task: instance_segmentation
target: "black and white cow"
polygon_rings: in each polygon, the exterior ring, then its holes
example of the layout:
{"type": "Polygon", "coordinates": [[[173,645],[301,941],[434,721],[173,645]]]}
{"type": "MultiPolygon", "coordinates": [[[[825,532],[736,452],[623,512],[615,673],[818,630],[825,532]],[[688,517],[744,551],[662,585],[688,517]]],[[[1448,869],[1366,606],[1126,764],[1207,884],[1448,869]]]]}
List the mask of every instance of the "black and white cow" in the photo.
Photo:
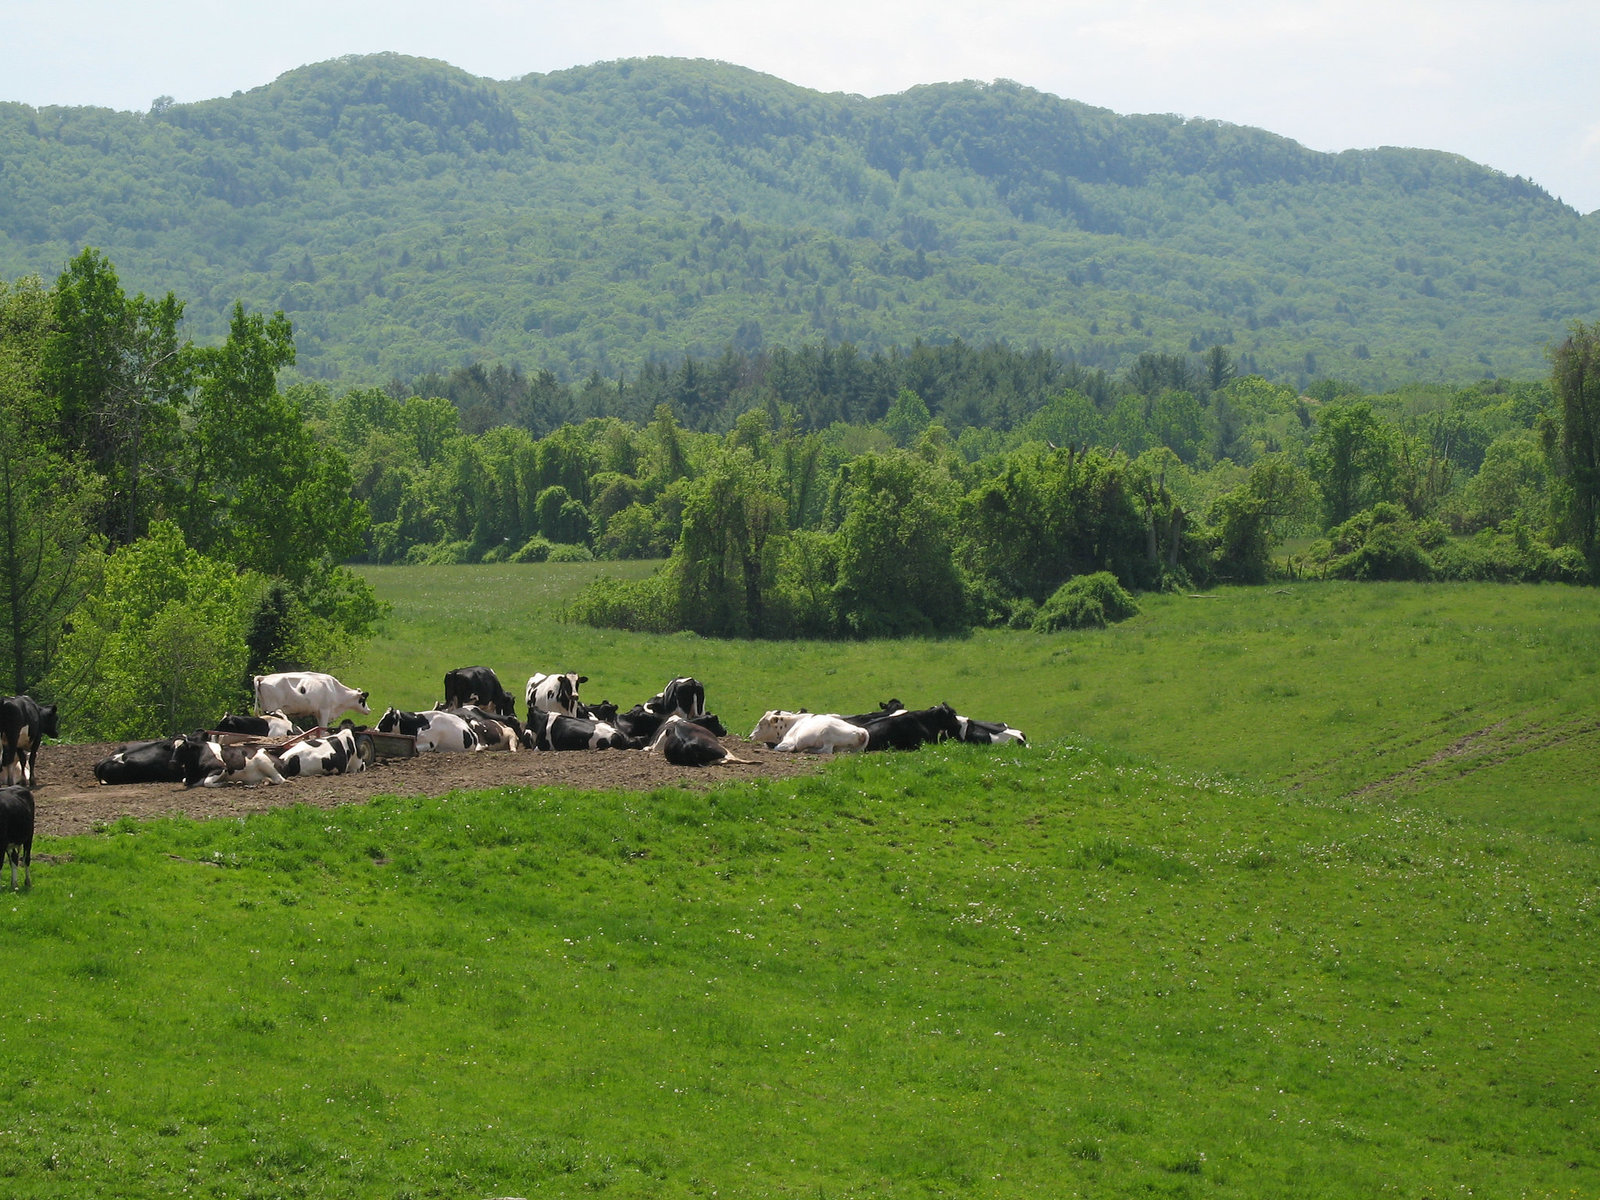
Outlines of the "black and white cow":
{"type": "Polygon", "coordinates": [[[589,680],[587,676],[574,673],[558,674],[537,673],[529,678],[525,693],[527,712],[531,715],[536,709],[549,712],[558,712],[568,716],[577,716],[580,702],[579,686],[589,680]]]}
{"type": "Polygon", "coordinates": [[[285,713],[274,711],[255,716],[249,715],[227,714],[217,723],[213,731],[221,733],[233,733],[272,738],[287,738],[301,732],[285,713]]]}
{"type": "Polygon", "coordinates": [[[516,716],[515,700],[503,687],[492,668],[479,666],[449,670],[444,677],[444,701],[438,706],[439,710],[475,705],[505,716],[516,716]]]}
{"type": "Polygon", "coordinates": [[[704,686],[697,679],[690,677],[679,677],[671,680],[660,693],[645,702],[644,709],[664,717],[675,713],[691,720],[706,713],[704,686]]]}
{"type": "Polygon", "coordinates": [[[310,718],[314,726],[332,726],[339,716],[350,709],[369,715],[368,693],[347,687],[331,675],[317,672],[293,672],[253,677],[255,706],[258,713],[279,712],[310,718]]]}
{"type": "Polygon", "coordinates": [[[1021,730],[1002,723],[984,722],[963,716],[958,716],[957,720],[960,740],[968,743],[997,744],[1010,742],[1025,745],[1027,741],[1021,730]]]}
{"type": "Polygon", "coordinates": [[[97,762],[93,769],[96,778],[100,784],[115,785],[169,782],[183,782],[185,769],[173,762],[173,753],[182,738],[165,738],[125,744],[110,756],[97,762]]]}
{"type": "Polygon", "coordinates": [[[705,766],[726,762],[743,763],[748,761],[734,756],[706,729],[673,713],[664,721],[648,748],[649,753],[660,754],[671,764],[686,766],[705,766]]]}
{"type": "Polygon", "coordinates": [[[43,736],[58,737],[58,713],[56,704],[40,705],[28,695],[17,695],[0,699],[0,774],[5,785],[20,784],[31,789],[35,784],[35,763],[40,742],[43,736]]]}
{"type": "Polygon", "coordinates": [[[890,749],[916,749],[923,745],[948,739],[960,740],[959,716],[947,702],[930,708],[918,710],[881,711],[877,714],[865,714],[847,719],[865,728],[869,733],[868,749],[872,751],[890,749]]]}
{"type": "Polygon", "coordinates": [[[559,713],[535,711],[527,727],[537,749],[545,751],[624,749],[631,750],[641,749],[646,744],[642,740],[627,736],[608,723],[579,717],[569,717],[559,713]]]}
{"type": "Polygon", "coordinates": [[[221,787],[230,782],[240,782],[250,787],[258,783],[279,784],[285,780],[271,754],[260,746],[226,745],[207,739],[203,732],[196,732],[176,741],[171,761],[182,770],[182,780],[185,786],[221,787]]]}
{"type": "Polygon", "coordinates": [[[532,747],[533,741],[525,726],[518,718],[494,713],[477,706],[464,706],[442,711],[466,721],[484,750],[504,750],[515,752],[521,747],[532,747]]]}
{"type": "Polygon", "coordinates": [[[342,774],[365,770],[365,763],[357,752],[355,732],[348,728],[342,728],[323,738],[312,738],[298,742],[280,753],[278,766],[283,778],[320,775],[342,774]]]}
{"type": "Polygon", "coordinates": [[[421,712],[409,712],[390,707],[376,725],[379,732],[398,732],[415,738],[415,746],[418,752],[477,752],[484,748],[470,721],[453,713],[437,710],[421,712]]]}
{"type": "Polygon", "coordinates": [[[31,889],[31,849],[34,837],[35,817],[35,802],[31,791],[23,787],[7,786],[0,789],[0,865],[9,860],[11,868],[11,890],[17,890],[17,866],[20,857],[24,870],[24,885],[31,889]]]}

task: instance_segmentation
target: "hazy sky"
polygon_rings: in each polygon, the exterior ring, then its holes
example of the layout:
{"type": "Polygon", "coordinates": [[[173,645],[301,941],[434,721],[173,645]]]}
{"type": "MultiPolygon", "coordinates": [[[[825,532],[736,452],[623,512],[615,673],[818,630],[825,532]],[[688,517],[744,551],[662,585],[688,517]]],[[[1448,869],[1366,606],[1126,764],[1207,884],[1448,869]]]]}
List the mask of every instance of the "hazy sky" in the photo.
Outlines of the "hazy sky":
{"type": "Polygon", "coordinates": [[[880,95],[922,83],[1003,78],[1122,113],[1162,112],[1260,126],[1321,151],[1399,145],[1447,150],[1537,183],[1584,213],[1600,208],[1600,22],[1594,0],[1194,0],[822,0],[778,5],[752,0],[382,0],[277,0],[260,6],[210,0],[0,0],[0,100],[144,110],[161,94],[185,102],[250,90],[295,67],[348,54],[391,51],[443,60],[479,76],[506,79],[617,58],[658,55],[720,59],[820,90],[880,95]]]}

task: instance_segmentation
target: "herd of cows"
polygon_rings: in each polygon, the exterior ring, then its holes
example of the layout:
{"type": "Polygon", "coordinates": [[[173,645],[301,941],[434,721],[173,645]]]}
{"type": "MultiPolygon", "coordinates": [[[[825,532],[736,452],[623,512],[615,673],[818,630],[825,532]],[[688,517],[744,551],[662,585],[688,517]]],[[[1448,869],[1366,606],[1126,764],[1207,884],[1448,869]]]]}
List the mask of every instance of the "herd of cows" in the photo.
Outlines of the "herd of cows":
{"type": "MultiPolygon", "coordinates": [[[[489,667],[470,667],[446,673],[443,699],[433,710],[414,712],[388,707],[372,730],[409,737],[417,752],[636,750],[659,755],[672,764],[697,767],[738,760],[720,740],[728,731],[706,706],[704,685],[692,677],[673,678],[658,694],[624,712],[611,702],[584,703],[579,688],[589,677],[575,673],[532,675],[524,691],[526,720],[516,717],[516,702],[489,667]]],[[[180,782],[187,787],[283,783],[288,778],[356,772],[367,766],[357,738],[369,729],[338,718],[350,711],[370,716],[369,696],[322,672],[291,672],[254,678],[255,716],[225,715],[212,730],[125,744],[93,767],[100,784],[180,782]]],[[[969,719],[946,704],[914,711],[891,699],[872,712],[848,716],[773,709],[765,713],[748,739],[780,752],[815,753],[908,749],[943,740],[1026,743],[1022,733],[1009,725],[969,719]]],[[[0,699],[0,870],[9,859],[14,891],[19,860],[30,886],[36,753],[42,738],[59,736],[57,709],[24,695],[0,699]]]]}

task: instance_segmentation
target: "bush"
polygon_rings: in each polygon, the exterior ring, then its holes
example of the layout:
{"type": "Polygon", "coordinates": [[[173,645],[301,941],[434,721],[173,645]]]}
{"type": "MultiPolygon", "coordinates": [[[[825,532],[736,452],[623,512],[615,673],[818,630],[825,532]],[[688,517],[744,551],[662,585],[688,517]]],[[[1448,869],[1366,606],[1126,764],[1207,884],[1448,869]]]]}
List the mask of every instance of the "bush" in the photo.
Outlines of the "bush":
{"type": "Polygon", "coordinates": [[[1112,573],[1103,571],[1074,578],[1061,586],[1040,608],[1032,620],[1031,627],[1035,632],[1046,633],[1069,629],[1100,628],[1136,615],[1139,611],[1137,603],[1112,573]]]}
{"type": "Polygon", "coordinates": [[[514,563],[537,563],[546,561],[550,556],[554,544],[541,535],[536,534],[531,537],[518,549],[508,556],[507,561],[514,563]]]}
{"type": "Polygon", "coordinates": [[[634,632],[665,633],[676,631],[679,627],[672,602],[673,591],[665,575],[659,573],[643,580],[624,581],[608,576],[599,577],[582,590],[566,609],[566,619],[594,627],[620,629],[634,632]]]}
{"type": "Polygon", "coordinates": [[[551,545],[546,561],[554,563],[581,563],[594,561],[594,554],[588,547],[580,544],[558,543],[551,545]]]}

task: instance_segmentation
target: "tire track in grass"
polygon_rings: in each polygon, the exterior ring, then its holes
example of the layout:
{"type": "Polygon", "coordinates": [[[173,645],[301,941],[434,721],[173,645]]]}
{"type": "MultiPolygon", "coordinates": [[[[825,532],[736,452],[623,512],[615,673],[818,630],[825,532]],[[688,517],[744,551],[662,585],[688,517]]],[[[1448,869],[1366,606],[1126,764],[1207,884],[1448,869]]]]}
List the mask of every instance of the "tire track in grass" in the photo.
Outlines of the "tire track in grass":
{"type": "Polygon", "coordinates": [[[1440,783],[1499,766],[1524,756],[1542,752],[1600,732],[1600,718],[1590,717],[1550,726],[1535,722],[1514,726],[1511,718],[1506,718],[1458,738],[1416,763],[1347,792],[1346,799],[1383,798],[1413,794],[1440,783]]]}

